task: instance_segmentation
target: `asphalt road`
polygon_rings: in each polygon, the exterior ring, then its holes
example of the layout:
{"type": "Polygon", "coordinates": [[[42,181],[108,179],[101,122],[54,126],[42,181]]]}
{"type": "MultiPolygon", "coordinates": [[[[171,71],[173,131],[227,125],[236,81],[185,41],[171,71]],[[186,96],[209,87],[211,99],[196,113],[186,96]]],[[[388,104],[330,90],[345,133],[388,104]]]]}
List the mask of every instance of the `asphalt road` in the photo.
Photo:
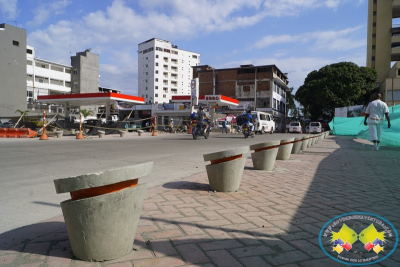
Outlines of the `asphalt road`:
{"type": "Polygon", "coordinates": [[[0,234],[27,225],[51,218],[61,214],[60,202],[70,198],[68,194],[56,195],[53,180],[87,173],[91,173],[152,161],[154,162],[153,172],[149,176],[139,179],[139,183],[147,183],[149,187],[184,178],[203,171],[208,163],[203,161],[203,154],[211,153],[270,140],[275,140],[300,136],[296,134],[265,134],[246,139],[242,135],[213,133],[208,140],[201,138],[195,141],[189,134],[159,134],[156,138],[149,135],[139,137],[132,133],[127,137],[112,136],[102,139],[95,137],[91,139],[77,140],[72,137],[56,138],[51,138],[47,141],[40,141],[36,139],[0,139],[0,234]]]}

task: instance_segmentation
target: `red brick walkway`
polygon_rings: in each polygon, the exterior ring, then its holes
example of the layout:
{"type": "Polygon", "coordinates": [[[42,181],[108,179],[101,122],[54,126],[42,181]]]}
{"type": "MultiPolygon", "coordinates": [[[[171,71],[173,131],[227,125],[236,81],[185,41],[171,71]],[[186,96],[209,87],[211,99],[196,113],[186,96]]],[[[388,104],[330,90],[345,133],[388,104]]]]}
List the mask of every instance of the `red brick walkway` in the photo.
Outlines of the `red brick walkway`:
{"type": "MultiPolygon", "coordinates": [[[[96,266],[119,266],[123,267],[142,266],[293,266],[344,266],[327,257],[319,247],[318,234],[324,224],[335,216],[348,212],[358,211],[369,212],[385,217],[398,228],[400,220],[400,212],[398,196],[400,175],[400,149],[390,148],[382,148],[378,152],[370,150],[371,146],[347,137],[330,137],[308,149],[305,153],[291,156],[290,161],[277,161],[274,170],[270,172],[253,170],[251,158],[248,159],[239,191],[232,193],[210,192],[206,172],[179,181],[148,189],[135,242],[135,250],[125,257],[112,261],[100,263],[82,262],[73,257],[62,216],[0,236],[0,266],[38,267],[53,266],[61,267],[96,266]]],[[[397,250],[387,259],[374,266],[400,266],[400,254],[397,250]]]]}

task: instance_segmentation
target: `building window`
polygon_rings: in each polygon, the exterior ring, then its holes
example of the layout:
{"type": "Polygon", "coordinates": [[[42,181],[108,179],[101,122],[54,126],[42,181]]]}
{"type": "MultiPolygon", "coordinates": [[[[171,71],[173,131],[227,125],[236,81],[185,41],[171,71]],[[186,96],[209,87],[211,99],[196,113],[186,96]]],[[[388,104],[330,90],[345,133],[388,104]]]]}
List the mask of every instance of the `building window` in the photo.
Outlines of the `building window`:
{"type": "Polygon", "coordinates": [[[376,27],[376,22],[374,22],[373,25],[373,27],[376,27]]]}
{"type": "Polygon", "coordinates": [[[27,53],[29,54],[33,54],[33,51],[31,49],[27,49],[27,53]]]}
{"type": "Polygon", "coordinates": [[[74,88],[78,88],[78,83],[76,82],[74,82],[74,88]]]}
{"type": "Polygon", "coordinates": [[[166,94],[163,94],[163,98],[166,98],[166,94]]]}
{"type": "Polygon", "coordinates": [[[155,97],[158,97],[158,94],[155,94],[155,97]]]}
{"type": "Polygon", "coordinates": [[[376,38],[376,34],[372,34],[372,38],[376,38]]]}
{"type": "Polygon", "coordinates": [[[159,55],[156,55],[156,58],[159,58],[159,55]]]}
{"type": "Polygon", "coordinates": [[[146,90],[148,90],[148,87],[146,87],[146,90]]]}
{"type": "Polygon", "coordinates": [[[158,78],[155,78],[155,82],[158,82],[158,78]]]}
{"type": "Polygon", "coordinates": [[[146,93],[146,98],[148,98],[148,95],[146,93]]]}
{"type": "Polygon", "coordinates": [[[158,89],[158,86],[155,86],[155,89],[158,89]]]}
{"type": "Polygon", "coordinates": [[[192,59],[193,58],[197,59],[197,55],[192,55],[192,59]]]}
{"type": "Polygon", "coordinates": [[[373,16],[376,16],[377,14],[377,12],[375,10],[373,13],[373,16]]]}
{"type": "Polygon", "coordinates": [[[13,45],[15,46],[19,46],[19,42],[14,40],[13,41],[13,45]]]}
{"type": "Polygon", "coordinates": [[[374,45],[372,45],[372,50],[375,50],[376,48],[376,46],[374,45]]]}
{"type": "Polygon", "coordinates": [[[155,74],[158,74],[158,70],[157,71],[156,69],[155,74]]]}
{"type": "Polygon", "coordinates": [[[372,58],[372,61],[375,61],[375,56],[372,56],[371,60],[372,58]]]}
{"type": "Polygon", "coordinates": [[[158,66],[158,63],[156,63],[156,66],[158,66]]]}
{"type": "Polygon", "coordinates": [[[76,69],[74,69],[73,72],[73,74],[78,74],[78,70],[76,69]]]}

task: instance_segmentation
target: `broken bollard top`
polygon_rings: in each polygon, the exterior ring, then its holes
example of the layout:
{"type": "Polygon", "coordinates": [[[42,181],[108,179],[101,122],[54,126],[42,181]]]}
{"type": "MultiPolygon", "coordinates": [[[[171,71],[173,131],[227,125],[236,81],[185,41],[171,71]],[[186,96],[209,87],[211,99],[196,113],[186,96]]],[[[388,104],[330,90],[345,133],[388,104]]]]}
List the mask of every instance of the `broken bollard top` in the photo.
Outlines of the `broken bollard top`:
{"type": "Polygon", "coordinates": [[[106,186],[117,184],[125,183],[125,185],[129,183],[136,185],[138,181],[138,178],[146,176],[151,172],[153,166],[153,162],[149,162],[132,166],[114,169],[101,172],[97,173],[86,174],[73,177],[58,179],[54,180],[55,189],[58,194],[63,193],[71,192],[71,197],[75,191],[82,191],[86,189],[100,188],[106,186]]]}
{"type": "Polygon", "coordinates": [[[244,146],[246,147],[241,147],[229,150],[222,151],[209,154],[205,154],[203,155],[204,161],[213,161],[221,159],[226,158],[232,157],[244,154],[250,151],[248,146],[244,146]]]}

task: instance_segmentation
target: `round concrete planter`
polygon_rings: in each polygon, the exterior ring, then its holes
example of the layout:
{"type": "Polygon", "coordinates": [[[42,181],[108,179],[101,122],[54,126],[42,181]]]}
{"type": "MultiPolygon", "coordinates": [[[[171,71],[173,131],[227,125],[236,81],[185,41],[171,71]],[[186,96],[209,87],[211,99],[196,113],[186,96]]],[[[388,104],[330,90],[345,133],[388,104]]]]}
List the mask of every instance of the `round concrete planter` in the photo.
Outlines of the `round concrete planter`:
{"type": "Polygon", "coordinates": [[[242,177],[246,159],[243,155],[249,151],[249,147],[245,146],[236,149],[202,155],[205,161],[211,161],[211,164],[207,165],[206,168],[211,190],[215,190],[221,192],[231,192],[238,191],[240,187],[240,182],[242,177]]]}
{"type": "Polygon", "coordinates": [[[127,131],[123,130],[121,130],[119,131],[120,137],[124,137],[126,135],[127,131]]]}
{"type": "Polygon", "coordinates": [[[138,130],[137,133],[138,131],[138,136],[142,136],[142,135],[144,131],[142,130],[138,130]]]}
{"type": "Polygon", "coordinates": [[[277,155],[277,160],[289,160],[290,158],[291,152],[293,147],[293,143],[295,138],[291,138],[287,139],[281,140],[279,148],[277,155]]]}
{"type": "Polygon", "coordinates": [[[275,141],[261,143],[253,145],[250,146],[250,149],[255,151],[255,152],[251,154],[254,169],[258,170],[262,170],[269,171],[273,170],[279,148],[280,143],[280,139],[275,141]]]}
{"type": "Polygon", "coordinates": [[[93,174],[88,174],[75,177],[54,180],[55,187],[57,193],[62,193],[71,192],[72,199],[62,202],[61,206],[73,254],[79,259],[87,261],[102,261],[115,259],[123,256],[131,252],[133,248],[133,243],[139,220],[146,189],[146,185],[137,185],[139,176],[140,178],[149,174],[152,168],[153,162],[93,174]]]}
{"type": "Polygon", "coordinates": [[[105,131],[101,131],[99,130],[98,132],[99,138],[103,138],[105,134],[105,131]]]}
{"type": "Polygon", "coordinates": [[[315,135],[311,135],[310,139],[311,143],[310,141],[310,146],[313,146],[315,143],[315,135]]]}
{"type": "Polygon", "coordinates": [[[55,132],[57,137],[57,138],[61,138],[63,135],[63,131],[57,131],[55,132]]]}
{"type": "Polygon", "coordinates": [[[302,141],[301,150],[304,151],[307,149],[310,138],[310,137],[308,134],[306,137],[305,135],[302,139],[302,141]]]}
{"type": "Polygon", "coordinates": [[[308,135],[309,140],[308,138],[307,148],[308,147],[309,149],[312,145],[313,141],[313,136],[312,135],[308,135]]]}
{"type": "Polygon", "coordinates": [[[293,147],[291,153],[292,154],[299,154],[302,146],[302,137],[298,137],[294,139],[293,147]]]}

